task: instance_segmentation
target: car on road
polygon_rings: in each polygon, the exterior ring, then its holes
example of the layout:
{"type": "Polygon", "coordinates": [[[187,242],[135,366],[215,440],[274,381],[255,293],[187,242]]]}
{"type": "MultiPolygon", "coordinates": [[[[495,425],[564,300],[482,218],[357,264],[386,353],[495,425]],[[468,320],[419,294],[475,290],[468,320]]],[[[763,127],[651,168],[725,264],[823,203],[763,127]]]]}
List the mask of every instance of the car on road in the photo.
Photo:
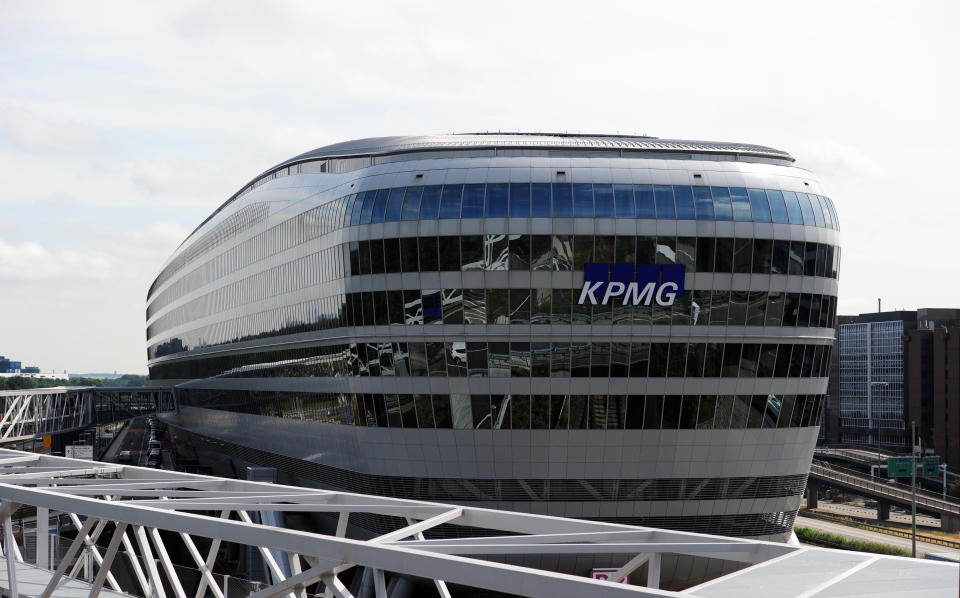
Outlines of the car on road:
{"type": "Polygon", "coordinates": [[[128,450],[120,450],[117,456],[117,461],[121,463],[131,463],[133,460],[132,451],[128,450]]]}

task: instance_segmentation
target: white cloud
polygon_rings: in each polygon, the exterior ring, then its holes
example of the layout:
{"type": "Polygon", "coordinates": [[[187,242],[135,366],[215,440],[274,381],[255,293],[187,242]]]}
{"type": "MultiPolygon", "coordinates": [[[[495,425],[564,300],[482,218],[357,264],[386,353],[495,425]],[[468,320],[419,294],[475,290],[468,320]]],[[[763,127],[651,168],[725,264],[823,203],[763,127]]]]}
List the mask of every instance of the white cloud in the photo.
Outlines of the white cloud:
{"type": "Polygon", "coordinates": [[[54,282],[61,282],[77,280],[95,280],[104,281],[109,280],[114,270],[114,264],[109,256],[96,251],[50,250],[35,242],[12,244],[0,240],[0,280],[11,282],[37,282],[41,281],[54,282]]]}

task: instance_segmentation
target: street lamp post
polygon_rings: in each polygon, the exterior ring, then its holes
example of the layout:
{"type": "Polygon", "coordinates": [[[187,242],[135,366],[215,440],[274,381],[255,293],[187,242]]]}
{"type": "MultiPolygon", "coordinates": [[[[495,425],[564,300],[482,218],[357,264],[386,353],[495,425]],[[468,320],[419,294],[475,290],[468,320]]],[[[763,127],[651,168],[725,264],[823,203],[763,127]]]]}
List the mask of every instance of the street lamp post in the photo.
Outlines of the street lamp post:
{"type": "Polygon", "coordinates": [[[917,534],[916,521],[916,469],[917,465],[916,454],[915,421],[911,421],[911,484],[912,490],[911,513],[912,541],[912,557],[916,559],[916,538],[917,534]]]}

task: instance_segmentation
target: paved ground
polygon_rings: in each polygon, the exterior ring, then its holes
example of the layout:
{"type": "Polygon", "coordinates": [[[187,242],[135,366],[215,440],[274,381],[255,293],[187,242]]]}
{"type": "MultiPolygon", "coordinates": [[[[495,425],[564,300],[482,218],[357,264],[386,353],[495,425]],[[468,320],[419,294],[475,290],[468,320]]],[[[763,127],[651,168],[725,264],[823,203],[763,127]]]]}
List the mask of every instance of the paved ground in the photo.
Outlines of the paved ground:
{"type": "MultiPolygon", "coordinates": [[[[864,507],[860,507],[834,503],[828,501],[820,500],[818,503],[818,509],[826,512],[857,517],[867,519],[876,519],[877,514],[876,509],[864,507]]],[[[933,528],[940,528],[940,523],[939,519],[917,513],[917,524],[933,528]]],[[[890,516],[890,520],[900,523],[911,523],[911,518],[910,513],[896,512],[891,509],[890,516]]]]}
{"type": "MultiPolygon", "coordinates": [[[[909,553],[911,549],[911,539],[897,537],[839,524],[801,516],[795,521],[795,527],[803,527],[835,534],[849,539],[874,542],[902,549],[909,553]]],[[[930,544],[917,541],[917,556],[922,558],[927,552],[960,554],[960,552],[940,545],[930,544]]]]}

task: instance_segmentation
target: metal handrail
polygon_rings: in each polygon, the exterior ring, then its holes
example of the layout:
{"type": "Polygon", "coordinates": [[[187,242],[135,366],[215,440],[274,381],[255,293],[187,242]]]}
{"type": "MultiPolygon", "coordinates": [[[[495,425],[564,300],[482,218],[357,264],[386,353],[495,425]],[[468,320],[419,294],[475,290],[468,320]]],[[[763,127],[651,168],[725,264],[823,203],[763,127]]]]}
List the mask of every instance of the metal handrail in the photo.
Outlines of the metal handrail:
{"type": "MultiPolygon", "coordinates": [[[[862,474],[848,470],[839,472],[836,468],[829,467],[821,463],[814,462],[811,466],[811,474],[836,481],[846,483],[854,487],[871,491],[880,496],[895,498],[908,504],[912,499],[912,491],[892,487],[888,484],[877,482],[862,474]]],[[[922,505],[946,512],[960,514],[960,502],[946,500],[938,495],[918,489],[916,499],[918,505],[922,505]]]]}

